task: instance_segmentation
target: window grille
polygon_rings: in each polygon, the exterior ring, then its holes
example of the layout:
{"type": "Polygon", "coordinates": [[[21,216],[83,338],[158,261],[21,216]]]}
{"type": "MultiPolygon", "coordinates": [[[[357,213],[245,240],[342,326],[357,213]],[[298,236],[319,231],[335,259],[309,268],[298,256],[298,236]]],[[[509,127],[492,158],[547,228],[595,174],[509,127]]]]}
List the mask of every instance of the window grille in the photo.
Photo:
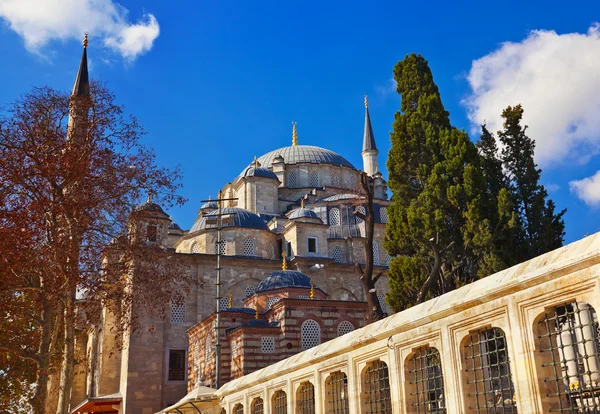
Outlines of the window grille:
{"type": "Polygon", "coordinates": [[[224,297],[219,300],[219,311],[224,311],[228,309],[229,307],[229,299],[228,297],[224,297]]]}
{"type": "Polygon", "coordinates": [[[389,266],[390,263],[392,259],[392,257],[389,253],[385,252],[385,264],[389,266]]]}
{"type": "Polygon", "coordinates": [[[251,414],[263,414],[263,402],[262,398],[259,397],[254,399],[251,405],[251,414]]]}
{"type": "Polygon", "coordinates": [[[285,392],[280,389],[273,394],[272,399],[272,414],[287,414],[287,396],[285,392]]]}
{"type": "Polygon", "coordinates": [[[385,294],[383,293],[378,293],[377,296],[381,308],[383,313],[388,313],[386,300],[385,299],[385,294]]]}
{"type": "Polygon", "coordinates": [[[268,258],[273,260],[276,258],[275,251],[275,247],[273,243],[269,243],[268,246],[268,258]]]}
{"type": "Polygon", "coordinates": [[[303,350],[309,349],[321,343],[321,334],[320,325],[316,321],[312,320],[307,320],[302,323],[301,328],[301,346],[303,350]]]}
{"type": "Polygon", "coordinates": [[[337,247],[332,250],[331,258],[332,257],[335,263],[342,263],[343,261],[343,256],[341,248],[337,247]]]}
{"type": "Polygon", "coordinates": [[[331,177],[331,183],[333,187],[339,187],[340,185],[340,179],[338,174],[337,173],[333,173],[331,177]]]}
{"type": "Polygon", "coordinates": [[[171,312],[170,319],[171,323],[185,323],[185,299],[181,294],[176,294],[171,300],[171,312]]]}
{"type": "Polygon", "coordinates": [[[261,349],[262,353],[274,353],[274,337],[261,337],[261,349]]]}
{"type": "Polygon", "coordinates": [[[253,285],[249,286],[245,289],[245,297],[247,297],[251,296],[255,293],[257,286],[253,285]]]}
{"type": "Polygon", "coordinates": [[[410,356],[409,373],[409,383],[412,389],[409,393],[413,402],[409,405],[419,414],[424,413],[446,414],[443,378],[440,354],[436,348],[428,347],[421,347],[410,356]]]}
{"type": "Polygon", "coordinates": [[[267,306],[267,310],[271,309],[275,303],[277,303],[280,299],[280,297],[269,297],[271,298],[267,298],[267,303],[266,301],[267,306]]]}
{"type": "Polygon", "coordinates": [[[540,353],[550,353],[542,367],[551,367],[552,371],[551,377],[543,379],[553,391],[546,396],[551,398],[551,407],[548,412],[587,413],[600,413],[600,374],[599,335],[597,315],[593,307],[583,302],[574,302],[555,307],[544,314],[539,323],[541,328],[540,343],[540,353]]]}
{"type": "Polygon", "coordinates": [[[242,404],[236,404],[233,409],[233,413],[236,414],[242,414],[244,413],[243,406],[242,404]]]}
{"type": "Polygon", "coordinates": [[[357,187],[356,186],[356,176],[354,175],[353,174],[350,178],[350,182],[351,188],[357,187]]]}
{"type": "MultiPolygon", "coordinates": [[[[355,208],[355,211],[359,212],[366,216],[366,210],[364,206],[360,205],[355,208]]],[[[363,222],[363,220],[359,217],[355,215],[355,220],[356,224],[359,224],[363,222]]]]}
{"type": "Polygon", "coordinates": [[[373,242],[373,264],[376,265],[380,265],[380,258],[379,249],[379,245],[377,242],[373,242]]]}
{"type": "Polygon", "coordinates": [[[194,356],[193,358],[194,362],[194,368],[196,372],[196,375],[199,376],[200,374],[200,348],[201,348],[199,339],[198,341],[197,339],[194,344],[194,350],[193,348],[194,356]]]}
{"type": "Polygon", "coordinates": [[[199,243],[195,242],[192,244],[191,251],[193,253],[201,253],[201,248],[199,243]]]}
{"type": "Polygon", "coordinates": [[[341,224],[340,217],[340,212],[339,208],[331,208],[329,212],[329,224],[330,226],[339,225],[341,224]]]}
{"type": "Polygon", "coordinates": [[[231,343],[231,354],[232,360],[234,360],[239,356],[240,352],[240,344],[237,340],[233,340],[231,343]]]}
{"type": "Polygon", "coordinates": [[[379,211],[380,213],[380,219],[381,223],[385,223],[384,224],[388,222],[388,218],[387,209],[386,207],[381,207],[379,211]]]}
{"type": "Polygon", "coordinates": [[[298,404],[299,414],[315,414],[315,402],[314,387],[312,383],[308,382],[305,382],[300,385],[298,392],[298,404]]]}
{"type": "Polygon", "coordinates": [[[340,371],[338,371],[329,375],[325,383],[327,399],[327,406],[326,413],[343,414],[349,414],[348,399],[348,391],[347,378],[346,374],[340,371]]]}
{"type": "Polygon", "coordinates": [[[362,384],[363,382],[363,408],[362,412],[367,414],[388,413],[392,413],[391,402],[391,398],[389,380],[389,372],[387,364],[380,360],[369,362],[363,373],[362,384]]]}
{"type": "Polygon", "coordinates": [[[151,243],[157,242],[158,236],[157,237],[158,231],[157,226],[155,225],[148,225],[146,229],[147,231],[147,235],[146,240],[149,242],[153,242],[151,243]]]}
{"type": "Polygon", "coordinates": [[[185,370],[186,350],[169,350],[169,362],[168,381],[185,381],[185,370]]]}
{"type": "Polygon", "coordinates": [[[288,173],[288,187],[291,188],[297,188],[298,186],[298,180],[297,173],[294,171],[292,171],[288,173]]]}
{"type": "Polygon", "coordinates": [[[355,330],[354,326],[351,322],[347,321],[342,321],[338,326],[338,327],[337,331],[338,337],[346,334],[355,330]]]}
{"type": "Polygon", "coordinates": [[[215,241],[215,254],[227,255],[226,254],[227,248],[227,244],[226,240],[222,240],[219,244],[218,240],[216,243],[215,241]]]}
{"type": "Polygon", "coordinates": [[[316,172],[312,172],[310,176],[310,186],[313,187],[318,187],[319,185],[319,177],[317,173],[316,172]]]}
{"type": "Polygon", "coordinates": [[[210,362],[212,354],[212,336],[208,334],[205,340],[204,352],[205,356],[204,363],[207,364],[210,362]]]}
{"type": "Polygon", "coordinates": [[[306,295],[299,295],[298,294],[297,299],[310,299],[310,297],[306,295]]]}
{"type": "Polygon", "coordinates": [[[468,395],[473,405],[468,408],[477,413],[517,413],[514,398],[515,392],[512,380],[505,334],[500,328],[492,328],[484,330],[479,330],[470,334],[467,339],[466,350],[466,382],[471,386],[468,395]]]}
{"type": "Polygon", "coordinates": [[[254,256],[254,239],[250,238],[246,238],[244,241],[243,246],[243,252],[244,256],[254,256]]]}

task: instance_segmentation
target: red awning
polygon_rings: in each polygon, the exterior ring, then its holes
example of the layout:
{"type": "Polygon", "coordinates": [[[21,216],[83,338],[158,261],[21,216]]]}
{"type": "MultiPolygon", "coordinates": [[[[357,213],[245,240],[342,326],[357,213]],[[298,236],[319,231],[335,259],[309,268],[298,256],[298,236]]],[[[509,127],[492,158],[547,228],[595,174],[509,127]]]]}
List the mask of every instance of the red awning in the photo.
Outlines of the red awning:
{"type": "Polygon", "coordinates": [[[101,413],[110,414],[117,414],[122,400],[122,397],[107,396],[105,397],[96,397],[85,400],[74,409],[70,413],[75,414],[101,413]]]}

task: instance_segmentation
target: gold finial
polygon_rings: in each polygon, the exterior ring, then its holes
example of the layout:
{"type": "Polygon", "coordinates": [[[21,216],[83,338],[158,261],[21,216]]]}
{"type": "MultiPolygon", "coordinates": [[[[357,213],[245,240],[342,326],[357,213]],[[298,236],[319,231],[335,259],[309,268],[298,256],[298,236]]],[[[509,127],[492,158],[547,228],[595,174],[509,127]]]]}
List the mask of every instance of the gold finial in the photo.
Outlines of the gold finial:
{"type": "Polygon", "coordinates": [[[256,156],[254,156],[254,161],[253,161],[255,169],[256,168],[260,166],[260,165],[256,156]]]}
{"type": "Polygon", "coordinates": [[[257,301],[255,300],[254,306],[255,308],[255,319],[259,319],[259,313],[257,301]]]}
{"type": "Polygon", "coordinates": [[[298,146],[297,130],[296,123],[294,120],[292,123],[293,127],[292,140],[292,146],[298,146]]]}
{"type": "Polygon", "coordinates": [[[301,208],[304,208],[304,198],[302,198],[301,201],[301,208]]]}
{"type": "Polygon", "coordinates": [[[310,299],[315,299],[315,286],[313,281],[311,279],[311,286],[310,295],[310,299]]]}
{"type": "Polygon", "coordinates": [[[229,291],[228,296],[228,306],[229,308],[233,308],[233,295],[231,291],[229,291]]]}
{"type": "Polygon", "coordinates": [[[153,200],[151,198],[152,196],[152,192],[149,190],[147,193],[147,203],[149,203],[153,200]]]}
{"type": "Polygon", "coordinates": [[[368,96],[366,95],[364,95],[364,104],[367,109],[368,107],[368,96]]]}
{"type": "Polygon", "coordinates": [[[88,44],[88,32],[86,32],[84,33],[84,37],[83,44],[84,48],[87,48],[88,44]]]}
{"type": "Polygon", "coordinates": [[[283,259],[282,262],[282,270],[287,270],[287,266],[286,255],[285,250],[281,255],[283,259]]]}

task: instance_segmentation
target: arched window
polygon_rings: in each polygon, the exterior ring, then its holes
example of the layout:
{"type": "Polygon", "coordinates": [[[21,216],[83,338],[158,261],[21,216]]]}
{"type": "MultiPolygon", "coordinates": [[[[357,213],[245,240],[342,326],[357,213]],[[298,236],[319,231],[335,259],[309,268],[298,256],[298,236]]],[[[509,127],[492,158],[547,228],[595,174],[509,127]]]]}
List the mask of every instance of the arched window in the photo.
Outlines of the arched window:
{"type": "Polygon", "coordinates": [[[495,412],[508,413],[517,413],[514,399],[515,391],[513,384],[506,338],[502,328],[490,328],[471,332],[462,343],[463,355],[465,359],[464,379],[467,398],[466,404],[468,412],[477,413],[489,413],[491,408],[495,412]]]}
{"type": "Polygon", "coordinates": [[[312,383],[306,381],[301,384],[298,390],[297,395],[297,404],[299,414],[315,414],[315,402],[314,387],[312,383]]]}
{"type": "Polygon", "coordinates": [[[362,399],[361,404],[362,408],[361,412],[366,413],[392,413],[392,409],[388,367],[386,363],[380,360],[376,360],[368,363],[361,376],[362,392],[361,391],[362,399]]]}
{"type": "Polygon", "coordinates": [[[194,365],[194,373],[196,377],[196,384],[199,385],[199,380],[201,375],[200,370],[200,355],[201,347],[200,340],[197,339],[194,343],[193,353],[194,353],[193,357],[194,365]]]}
{"type": "Polygon", "coordinates": [[[249,237],[244,240],[243,247],[243,252],[244,256],[254,256],[254,239],[250,237],[249,237]]]}
{"type": "Polygon", "coordinates": [[[600,383],[600,339],[598,327],[598,317],[593,307],[584,302],[572,302],[561,304],[545,311],[538,319],[537,326],[538,343],[535,356],[540,386],[544,391],[542,399],[544,412],[591,413],[600,412],[600,391],[598,387],[600,383]]]}
{"type": "Polygon", "coordinates": [[[185,318],[186,314],[185,309],[185,298],[180,294],[175,294],[171,300],[171,312],[170,319],[171,323],[177,324],[181,323],[185,323],[185,318]]]}
{"type": "Polygon", "coordinates": [[[206,336],[204,347],[204,363],[207,364],[211,361],[212,355],[212,334],[211,336],[210,334],[206,336]]]}
{"type": "Polygon", "coordinates": [[[309,185],[312,187],[318,187],[319,185],[319,177],[317,172],[312,172],[310,175],[310,180],[309,185]]]}
{"type": "Polygon", "coordinates": [[[194,242],[191,247],[191,252],[194,253],[201,253],[201,248],[199,243],[195,242],[194,242]]]}
{"type": "Polygon", "coordinates": [[[353,190],[356,186],[356,176],[354,175],[353,174],[350,178],[350,185],[353,190]]]}
{"type": "Polygon", "coordinates": [[[272,414],[287,414],[287,396],[285,392],[280,389],[273,394],[271,402],[272,402],[272,414]]]}
{"type": "Polygon", "coordinates": [[[267,310],[271,309],[275,303],[276,304],[280,299],[280,297],[269,297],[271,298],[267,298],[266,305],[267,303],[267,310]]]}
{"type": "Polygon", "coordinates": [[[388,221],[387,207],[381,207],[379,211],[380,213],[380,219],[381,223],[387,223],[388,221]]]}
{"type": "Polygon", "coordinates": [[[332,251],[331,256],[333,259],[335,263],[343,263],[343,256],[342,249],[338,247],[335,247],[332,251]]]}
{"type": "Polygon", "coordinates": [[[242,414],[244,413],[243,406],[242,404],[236,404],[233,409],[233,414],[242,414]]]}
{"type": "Polygon", "coordinates": [[[354,326],[351,322],[347,321],[342,321],[338,326],[337,331],[338,337],[346,334],[355,330],[354,326]]]}
{"type": "Polygon", "coordinates": [[[380,265],[379,243],[375,242],[373,242],[373,264],[376,265],[380,265]]]}
{"type": "Polygon", "coordinates": [[[377,295],[379,302],[381,308],[383,313],[388,313],[387,308],[387,304],[385,298],[385,294],[383,293],[378,293],[377,295]]]}
{"type": "Polygon", "coordinates": [[[329,225],[332,226],[336,225],[340,225],[341,223],[340,209],[338,208],[331,208],[329,212],[329,225]]]}
{"type": "Polygon", "coordinates": [[[339,187],[340,185],[340,180],[339,176],[337,172],[334,172],[331,177],[331,185],[334,187],[339,187]]]}
{"type": "Polygon", "coordinates": [[[264,414],[263,407],[263,402],[262,398],[258,397],[252,401],[251,406],[251,414],[264,414]]]}
{"type": "Polygon", "coordinates": [[[297,188],[298,186],[298,177],[296,172],[294,171],[292,171],[288,173],[288,187],[291,188],[297,188]]]}
{"type": "MultiPolygon", "coordinates": [[[[366,215],[366,210],[364,206],[360,205],[356,207],[355,206],[355,211],[362,213],[364,215],[366,215]]],[[[363,220],[359,217],[355,215],[355,220],[356,224],[359,224],[363,222],[363,220]]]]}
{"type": "Polygon", "coordinates": [[[247,297],[251,296],[255,293],[257,286],[253,285],[249,286],[245,289],[245,297],[247,297]]]}
{"type": "Polygon", "coordinates": [[[220,244],[217,240],[217,242],[215,242],[215,254],[227,255],[226,254],[227,248],[227,244],[226,240],[222,240],[220,244]]]}
{"type": "Polygon", "coordinates": [[[321,332],[320,325],[316,321],[312,320],[307,320],[302,323],[301,328],[301,346],[304,351],[318,345],[321,343],[321,332]]]}
{"type": "Polygon", "coordinates": [[[432,347],[424,346],[419,348],[408,357],[405,364],[405,376],[407,379],[407,399],[406,404],[409,412],[439,413],[441,414],[446,413],[444,387],[442,371],[441,358],[438,350],[432,347]]]}
{"type": "Polygon", "coordinates": [[[326,380],[325,384],[327,399],[326,404],[326,413],[341,414],[349,414],[348,399],[348,383],[346,374],[340,371],[338,371],[330,374],[326,380]]]}

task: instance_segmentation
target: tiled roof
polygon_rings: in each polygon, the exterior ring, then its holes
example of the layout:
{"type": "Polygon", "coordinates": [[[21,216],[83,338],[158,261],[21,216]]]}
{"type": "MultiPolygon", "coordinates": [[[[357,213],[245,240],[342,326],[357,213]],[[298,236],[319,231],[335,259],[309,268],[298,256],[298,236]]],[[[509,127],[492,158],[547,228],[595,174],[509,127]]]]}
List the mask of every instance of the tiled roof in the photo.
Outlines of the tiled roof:
{"type": "MultiPolygon", "coordinates": [[[[221,215],[231,215],[232,220],[224,220],[223,227],[239,227],[263,230],[269,230],[264,220],[257,215],[245,209],[234,207],[226,207],[221,209],[221,215]]],[[[201,230],[210,229],[216,229],[216,223],[207,223],[207,216],[201,216],[196,221],[188,233],[193,233],[201,230]]],[[[216,216],[218,210],[214,210],[207,213],[208,216],[216,216]]]]}

